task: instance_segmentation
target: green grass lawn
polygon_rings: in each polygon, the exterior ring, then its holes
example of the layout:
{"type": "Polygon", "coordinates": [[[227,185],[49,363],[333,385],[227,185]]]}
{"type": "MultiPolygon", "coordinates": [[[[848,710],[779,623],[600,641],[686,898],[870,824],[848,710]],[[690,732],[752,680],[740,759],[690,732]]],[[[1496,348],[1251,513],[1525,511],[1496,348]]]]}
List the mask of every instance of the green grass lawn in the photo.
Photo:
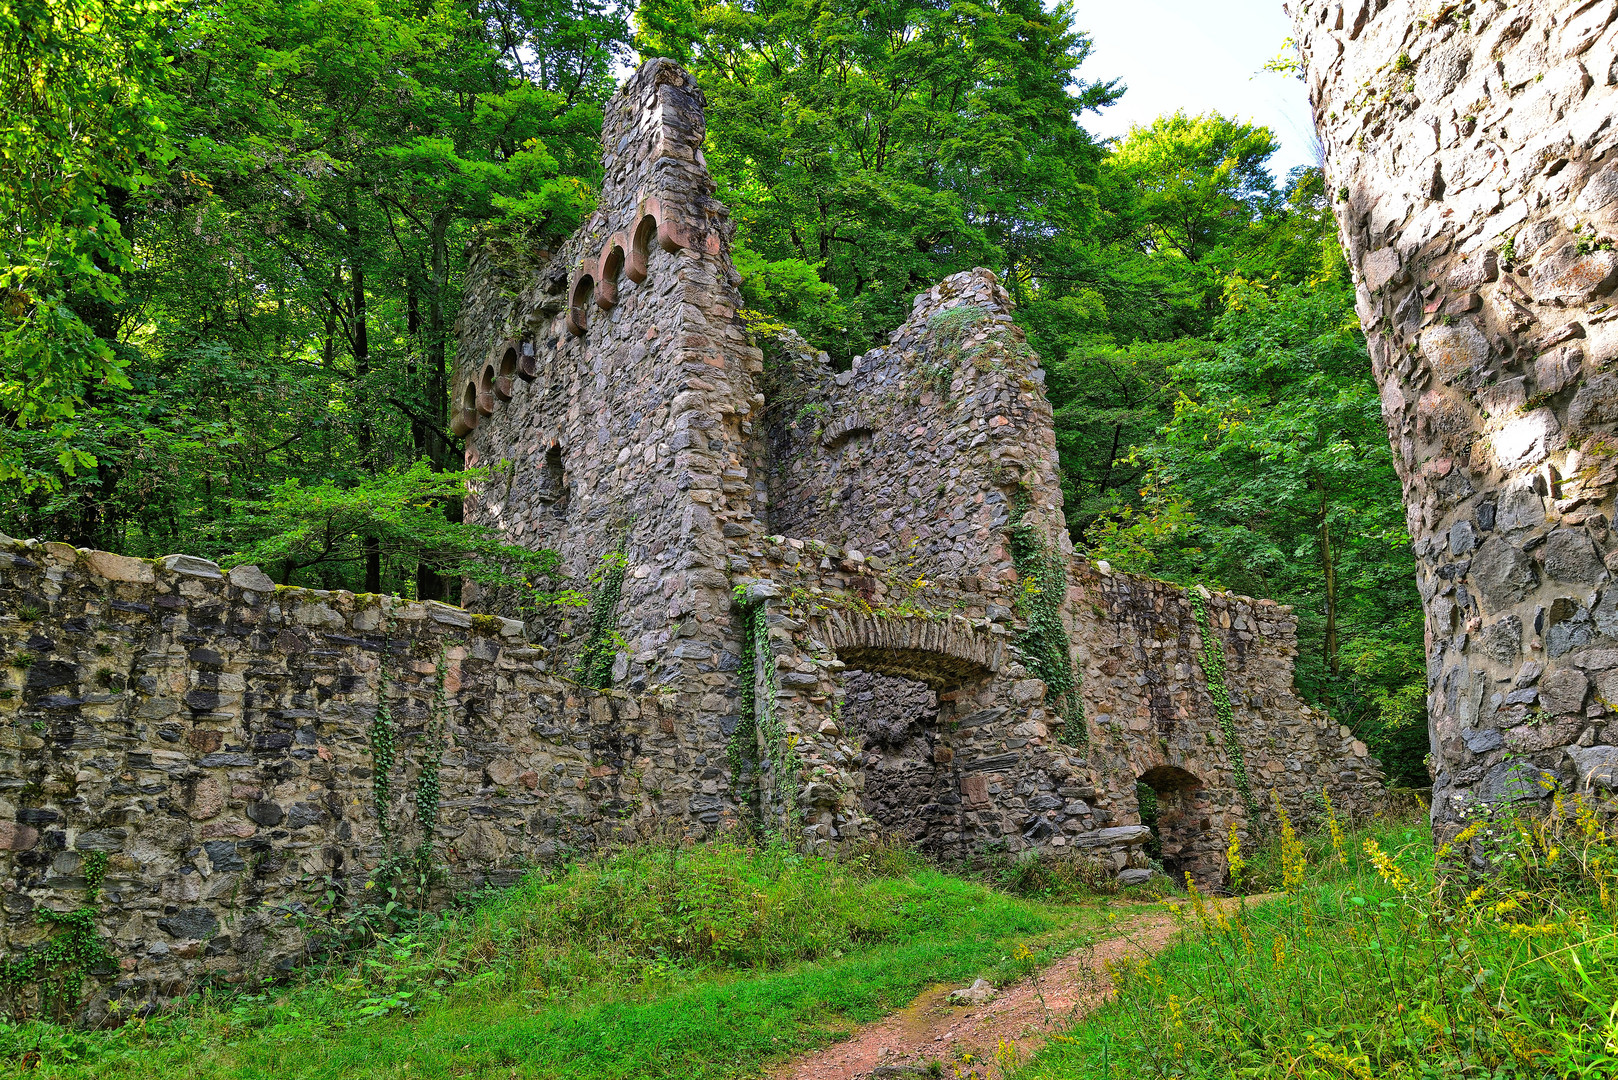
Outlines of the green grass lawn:
{"type": "Polygon", "coordinates": [[[343,1077],[726,1078],[756,1075],[770,1062],[835,1040],[855,1026],[906,1004],[931,983],[1010,979],[1098,934],[1112,908],[1103,900],[1067,903],[1023,899],[892,856],[884,873],[780,853],[719,846],[690,852],[640,849],[582,862],[561,873],[533,873],[523,884],[425,931],[384,939],[341,968],[306,974],[296,985],[195,999],[171,1017],[131,1023],[111,1032],[77,1033],[39,1023],[0,1028],[0,1067],[40,1058],[35,1075],[43,1077],[343,1077]],[[1013,959],[1019,945],[1031,946],[1033,959],[1013,959]]]}
{"type": "Polygon", "coordinates": [[[1094,1080],[1262,1078],[1564,1080],[1618,1077],[1618,849],[1588,808],[1570,803],[1549,821],[1516,819],[1508,810],[1477,822],[1474,835],[1449,853],[1470,852],[1486,874],[1434,877],[1435,856],[1425,821],[1382,823],[1334,842],[1329,831],[1290,844],[1274,843],[1248,869],[1257,889],[1292,885],[1288,895],[1228,916],[1190,917],[1194,934],[1151,960],[1120,972],[1119,998],[1074,1026],[1015,1074],[1015,1080],[1094,1080]]]}
{"type": "MultiPolygon", "coordinates": [[[[0,1069],[58,1078],[600,1078],[740,1078],[837,1039],[941,982],[963,985],[980,975],[1003,984],[1085,942],[1120,933],[1118,899],[1076,895],[1085,877],[1069,868],[1009,868],[999,882],[1037,895],[1030,898],[942,872],[896,850],[841,865],[774,850],[721,845],[686,851],[654,847],[615,852],[547,871],[409,931],[386,934],[340,963],[258,991],[198,994],[172,1014],[101,1032],[78,1032],[38,1022],[0,1025],[0,1069]]],[[[1381,821],[1348,835],[1279,836],[1246,857],[1240,880],[1249,891],[1284,895],[1234,909],[1188,905],[1185,939],[1155,958],[1118,969],[1119,998],[1076,1024],[1015,1071],[1015,1080],[1276,1078],[1543,1080],[1618,1076],[1618,849],[1588,808],[1570,804],[1549,821],[1487,818],[1448,855],[1489,870],[1487,879],[1438,875],[1425,821],[1381,821]]]]}

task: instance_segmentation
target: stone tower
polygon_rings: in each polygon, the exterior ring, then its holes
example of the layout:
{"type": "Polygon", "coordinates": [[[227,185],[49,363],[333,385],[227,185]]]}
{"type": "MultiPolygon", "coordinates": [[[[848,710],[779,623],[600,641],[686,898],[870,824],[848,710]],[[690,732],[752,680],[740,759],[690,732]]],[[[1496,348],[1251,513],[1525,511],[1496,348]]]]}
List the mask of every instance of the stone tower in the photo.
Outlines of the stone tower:
{"type": "Polygon", "coordinates": [[[1618,756],[1618,537],[1611,531],[1618,472],[1618,312],[1611,295],[1618,278],[1618,95],[1618,6],[1607,0],[1484,1],[1432,6],[1409,0],[1292,4],[1340,232],[1356,274],[1358,302],[1405,498],[1425,607],[1435,829],[1451,834],[1476,800],[1541,799],[1554,787],[1609,787],[1618,756]]]}
{"type": "MultiPolygon", "coordinates": [[[[500,528],[522,544],[558,550],[572,579],[582,582],[615,550],[628,560],[616,622],[626,642],[613,682],[632,690],[673,690],[673,708],[701,734],[700,742],[722,750],[735,709],[734,673],[739,645],[731,616],[726,540],[757,534],[761,494],[747,480],[761,351],[746,338],[737,315],[740,299],[728,251],[731,228],[703,162],[703,98],[692,77],[670,61],[650,61],[639,69],[608,105],[602,137],[607,168],[597,210],[534,279],[520,280],[490,265],[474,266],[461,320],[462,402],[454,422],[468,437],[467,464],[492,466],[493,478],[468,496],[467,520],[500,528]]],[[[716,819],[724,800],[716,797],[698,811],[716,819]]]]}

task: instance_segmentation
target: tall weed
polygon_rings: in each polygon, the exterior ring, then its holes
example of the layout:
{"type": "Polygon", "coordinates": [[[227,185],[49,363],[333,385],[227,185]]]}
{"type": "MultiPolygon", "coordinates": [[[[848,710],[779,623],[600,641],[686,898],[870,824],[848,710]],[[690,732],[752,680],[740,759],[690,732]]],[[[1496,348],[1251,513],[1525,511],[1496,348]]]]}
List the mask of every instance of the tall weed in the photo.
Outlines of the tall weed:
{"type": "Polygon", "coordinates": [[[1119,965],[1113,973],[1120,990],[1116,1001],[1048,1046],[1044,1053],[1016,1074],[1019,1080],[1149,1077],[1493,1078],[1609,1077],[1618,1074],[1618,878],[1618,846],[1587,803],[1558,801],[1549,817],[1528,818],[1506,810],[1477,819],[1450,848],[1433,852],[1425,822],[1375,822],[1355,836],[1330,817],[1318,836],[1288,838],[1245,859],[1248,885],[1288,890],[1281,898],[1221,910],[1194,903],[1187,919],[1191,940],[1149,961],[1119,965]],[[1483,866],[1485,874],[1434,874],[1435,863],[1483,866]]]}

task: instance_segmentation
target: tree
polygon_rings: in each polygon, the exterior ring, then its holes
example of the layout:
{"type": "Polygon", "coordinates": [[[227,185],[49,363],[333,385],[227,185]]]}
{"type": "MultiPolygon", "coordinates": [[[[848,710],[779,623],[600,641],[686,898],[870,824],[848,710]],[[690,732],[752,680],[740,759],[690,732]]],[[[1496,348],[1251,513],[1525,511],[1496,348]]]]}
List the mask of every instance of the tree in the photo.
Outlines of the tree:
{"type": "Polygon", "coordinates": [[[1269,129],[1239,122],[1214,112],[1192,117],[1182,111],[1156,119],[1150,126],[1132,128],[1107,163],[1132,181],[1139,195],[1141,216],[1146,226],[1141,239],[1154,251],[1176,254],[1190,264],[1199,264],[1217,247],[1232,241],[1275,205],[1275,183],[1264,165],[1279,147],[1269,129]]]}
{"type": "Polygon", "coordinates": [[[647,0],[637,10],[640,50],[685,59],[699,77],[709,101],[709,164],[757,267],[791,275],[808,266],[837,294],[799,329],[841,361],[882,339],[907,313],[910,296],[949,273],[986,264],[1013,278],[1027,274],[1057,233],[1083,230],[1101,150],[1077,122],[1082,113],[1113,101],[1117,86],[1080,80],[1074,73],[1089,51],[1089,40],[1071,27],[1071,10],[1065,3],[1048,12],[1034,0],[935,4],[906,0],[880,5],[711,2],[647,0]]]}
{"type": "MultiPolygon", "coordinates": [[[[447,430],[449,348],[467,250],[485,238],[540,249],[553,244],[587,214],[599,173],[600,107],[628,32],[623,11],[586,0],[521,0],[511,3],[301,0],[286,4],[207,0],[168,22],[143,24],[147,47],[170,60],[150,106],[173,151],[126,203],[122,227],[131,258],[118,280],[125,296],[114,346],[130,385],[102,387],[74,419],[69,446],[95,463],[70,476],[44,432],[31,428],[13,440],[13,457],[52,482],[0,504],[7,530],[144,554],[186,549],[223,557],[235,549],[229,509],[284,491],[351,490],[423,458],[442,471],[456,467],[460,444],[447,430]]],[[[380,535],[361,564],[320,562],[297,572],[305,583],[436,594],[454,581],[424,558],[415,569],[388,558],[380,535]]],[[[68,158],[70,149],[45,132],[35,148],[42,159],[68,158]]],[[[453,500],[436,509],[456,518],[453,500]]]]}
{"type": "Polygon", "coordinates": [[[1288,285],[1269,290],[1233,278],[1210,350],[1196,350],[1169,369],[1178,391],[1171,420],[1133,455],[1144,474],[1143,505],[1095,529],[1094,552],[1126,568],[1279,600],[1295,605],[1300,619],[1299,685],[1308,695],[1400,755],[1389,764],[1413,779],[1420,776],[1420,759],[1395,745],[1392,733],[1411,686],[1424,686],[1413,560],[1377,395],[1346,279],[1335,277],[1309,285],[1288,285]]]}
{"type": "Polygon", "coordinates": [[[5,245],[0,282],[0,483],[50,491],[98,459],[78,440],[74,419],[95,385],[126,389],[129,357],[117,338],[126,312],[123,276],[132,262],[128,218],[131,202],[165,161],[170,148],[157,104],[166,62],[153,33],[173,8],[166,0],[0,0],[0,229],[5,245]]]}

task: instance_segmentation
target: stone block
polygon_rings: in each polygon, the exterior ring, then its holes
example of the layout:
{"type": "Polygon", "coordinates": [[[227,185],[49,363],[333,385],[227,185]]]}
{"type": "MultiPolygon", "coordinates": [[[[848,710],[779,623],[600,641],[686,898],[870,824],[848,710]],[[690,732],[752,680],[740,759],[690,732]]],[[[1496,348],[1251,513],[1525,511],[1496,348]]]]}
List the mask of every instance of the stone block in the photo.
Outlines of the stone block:
{"type": "Polygon", "coordinates": [[[1481,368],[1489,356],[1490,348],[1487,340],[1471,319],[1461,319],[1451,325],[1430,327],[1421,334],[1421,350],[1424,357],[1432,367],[1438,379],[1447,383],[1456,382],[1469,372],[1481,368]]]}
{"type": "Polygon", "coordinates": [[[208,580],[220,580],[224,577],[217,563],[195,556],[180,554],[167,555],[158,560],[158,565],[164,569],[179,575],[208,580]]]}
{"type": "Polygon", "coordinates": [[[243,565],[231,569],[228,574],[230,582],[237,587],[261,593],[274,593],[275,582],[256,565],[243,565]]]}
{"type": "Polygon", "coordinates": [[[80,553],[83,565],[93,573],[108,580],[151,585],[155,580],[154,566],[147,561],[95,550],[86,550],[80,553]]]}

